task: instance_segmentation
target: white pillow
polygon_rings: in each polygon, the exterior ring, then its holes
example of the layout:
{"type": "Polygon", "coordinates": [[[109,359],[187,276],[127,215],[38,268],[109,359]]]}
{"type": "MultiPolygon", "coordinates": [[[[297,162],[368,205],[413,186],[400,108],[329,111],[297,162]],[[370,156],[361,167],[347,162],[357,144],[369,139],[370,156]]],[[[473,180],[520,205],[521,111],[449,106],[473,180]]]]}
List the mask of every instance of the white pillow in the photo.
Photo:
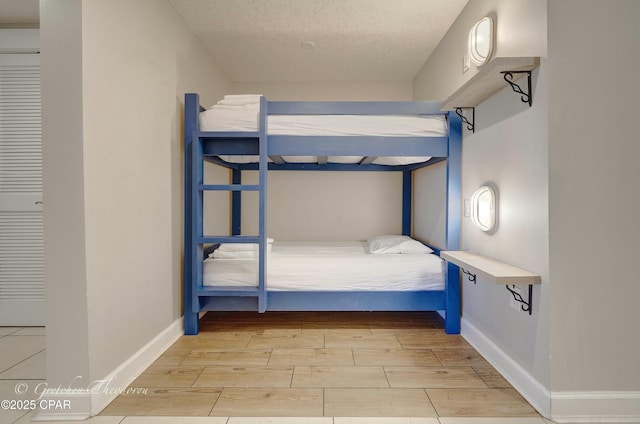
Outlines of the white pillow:
{"type": "Polygon", "coordinates": [[[382,235],[367,240],[369,247],[370,253],[375,254],[424,254],[433,253],[432,249],[418,241],[411,238],[412,237],[401,235],[382,235]]]}
{"type": "MultiPolygon", "coordinates": [[[[254,243],[221,243],[217,250],[229,252],[250,251],[258,251],[258,244],[254,243]]],[[[274,239],[268,238],[267,241],[269,247],[273,243],[274,239]]]]}

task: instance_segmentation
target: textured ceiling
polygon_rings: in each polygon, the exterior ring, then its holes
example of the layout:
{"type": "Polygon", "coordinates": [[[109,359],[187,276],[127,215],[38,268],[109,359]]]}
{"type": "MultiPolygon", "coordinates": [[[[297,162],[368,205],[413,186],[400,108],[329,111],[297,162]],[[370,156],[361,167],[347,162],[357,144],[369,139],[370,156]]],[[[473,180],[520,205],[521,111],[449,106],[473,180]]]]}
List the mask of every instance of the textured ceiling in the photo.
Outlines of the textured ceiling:
{"type": "MultiPolygon", "coordinates": [[[[469,0],[170,0],[170,2],[202,41],[219,64],[232,80],[242,82],[375,81],[411,81],[469,0]],[[316,47],[308,49],[303,48],[304,42],[312,42],[316,47]]],[[[38,24],[38,0],[0,0],[0,26],[10,27],[17,24],[38,24]]]]}
{"type": "Polygon", "coordinates": [[[241,82],[258,81],[280,82],[330,81],[409,81],[413,79],[465,5],[469,0],[169,0],[232,80],[241,82]],[[312,42],[316,48],[303,48],[304,42],[312,42]]]}

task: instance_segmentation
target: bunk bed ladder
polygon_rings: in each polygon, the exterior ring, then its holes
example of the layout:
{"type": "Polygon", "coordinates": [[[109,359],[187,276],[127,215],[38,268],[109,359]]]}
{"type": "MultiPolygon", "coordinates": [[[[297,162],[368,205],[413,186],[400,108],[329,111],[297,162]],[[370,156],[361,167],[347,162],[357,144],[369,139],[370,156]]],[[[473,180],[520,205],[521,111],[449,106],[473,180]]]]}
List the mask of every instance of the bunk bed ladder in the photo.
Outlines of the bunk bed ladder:
{"type": "MultiPolygon", "coordinates": [[[[259,184],[255,185],[242,184],[240,170],[233,170],[231,184],[204,184],[204,156],[203,139],[212,136],[198,131],[198,122],[185,122],[185,199],[184,306],[185,334],[193,335],[199,332],[199,313],[209,298],[222,298],[226,297],[245,298],[256,297],[258,312],[265,312],[267,304],[266,287],[265,283],[267,243],[266,230],[266,189],[268,158],[266,127],[266,102],[263,96],[261,106],[261,129],[258,138],[260,152],[259,175],[259,184]],[[258,245],[258,257],[257,287],[208,287],[203,285],[203,263],[205,246],[217,243],[254,243],[258,245]],[[204,236],[204,193],[208,191],[230,191],[232,199],[232,230],[230,236],[204,236]],[[255,236],[242,236],[239,216],[240,204],[240,195],[241,191],[259,191],[259,234],[255,236]]],[[[199,111],[199,97],[195,94],[187,94],[185,100],[185,110],[193,109],[199,111]]],[[[186,116],[198,116],[198,113],[185,112],[186,116]]]]}

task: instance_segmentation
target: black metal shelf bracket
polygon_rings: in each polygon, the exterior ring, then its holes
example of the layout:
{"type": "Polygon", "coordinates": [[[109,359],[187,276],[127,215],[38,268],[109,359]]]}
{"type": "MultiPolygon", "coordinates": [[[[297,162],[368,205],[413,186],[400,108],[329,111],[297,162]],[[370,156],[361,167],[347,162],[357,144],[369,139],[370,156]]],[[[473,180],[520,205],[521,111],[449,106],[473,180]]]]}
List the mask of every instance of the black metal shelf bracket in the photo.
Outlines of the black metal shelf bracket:
{"type": "Polygon", "coordinates": [[[475,133],[475,107],[456,107],[455,109],[455,113],[461,118],[462,122],[466,124],[467,125],[467,129],[473,131],[471,132],[475,133]],[[463,111],[465,109],[471,109],[471,121],[469,121],[467,117],[464,116],[463,111]]]}
{"type": "Polygon", "coordinates": [[[461,271],[467,276],[468,281],[473,282],[475,285],[476,283],[476,274],[474,274],[468,271],[461,267],[461,271]]]}
{"type": "MultiPolygon", "coordinates": [[[[532,315],[532,287],[531,283],[528,287],[528,300],[525,300],[519,293],[512,289],[507,285],[505,286],[512,295],[515,301],[521,303],[521,310],[529,313],[529,315],[532,315]]],[[[514,283],[511,285],[515,287],[514,283]]]]}
{"type": "Polygon", "coordinates": [[[521,99],[523,103],[528,103],[530,107],[532,106],[531,83],[531,71],[500,71],[503,75],[504,80],[512,87],[513,91],[521,95],[521,99]],[[513,81],[514,74],[527,74],[527,92],[523,91],[523,90],[518,84],[513,81]]]}

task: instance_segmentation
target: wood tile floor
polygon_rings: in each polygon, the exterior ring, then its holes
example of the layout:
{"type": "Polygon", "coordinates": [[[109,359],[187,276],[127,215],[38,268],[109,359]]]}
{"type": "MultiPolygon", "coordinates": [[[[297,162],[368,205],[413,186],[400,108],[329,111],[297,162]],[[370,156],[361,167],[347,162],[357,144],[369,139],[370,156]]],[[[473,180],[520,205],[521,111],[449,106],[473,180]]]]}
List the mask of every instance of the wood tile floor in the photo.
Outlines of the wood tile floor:
{"type": "Polygon", "coordinates": [[[133,416],[306,417],[539,417],[535,410],[459,335],[445,335],[439,314],[427,312],[321,312],[215,313],[209,312],[201,319],[201,333],[196,336],[183,336],[138,378],[131,386],[148,389],[146,394],[121,395],[102,412],[103,416],[133,416]]]}

